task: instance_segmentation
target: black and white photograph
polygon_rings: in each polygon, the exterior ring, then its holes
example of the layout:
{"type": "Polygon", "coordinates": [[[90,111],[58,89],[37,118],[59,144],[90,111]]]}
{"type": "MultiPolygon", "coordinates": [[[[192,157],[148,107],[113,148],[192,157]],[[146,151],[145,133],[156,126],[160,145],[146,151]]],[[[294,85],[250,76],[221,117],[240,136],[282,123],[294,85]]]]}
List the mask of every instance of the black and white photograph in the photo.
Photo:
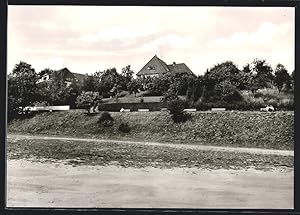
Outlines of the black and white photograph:
{"type": "Polygon", "coordinates": [[[9,5],[7,21],[7,87],[6,206],[10,208],[113,208],[260,209],[294,209],[294,85],[295,63],[295,7],[171,6],[129,6],[9,5]]]}

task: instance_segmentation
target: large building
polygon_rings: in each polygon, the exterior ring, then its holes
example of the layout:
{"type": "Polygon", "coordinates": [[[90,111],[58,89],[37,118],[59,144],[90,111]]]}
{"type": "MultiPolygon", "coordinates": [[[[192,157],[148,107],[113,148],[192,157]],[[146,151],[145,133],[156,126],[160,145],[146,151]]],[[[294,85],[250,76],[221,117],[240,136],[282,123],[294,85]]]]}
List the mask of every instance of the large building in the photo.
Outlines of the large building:
{"type": "Polygon", "coordinates": [[[168,72],[180,73],[184,73],[192,75],[194,75],[194,73],[187,67],[185,63],[178,63],[180,64],[175,63],[167,65],[164,61],[158,58],[156,54],[137,74],[137,77],[141,78],[146,77],[158,77],[168,72]]]}
{"type": "Polygon", "coordinates": [[[62,80],[64,80],[68,87],[71,83],[77,83],[81,85],[82,85],[84,81],[87,76],[82,74],[74,73],[70,72],[69,69],[65,68],[63,68],[63,69],[55,71],[53,71],[53,73],[46,73],[42,76],[39,79],[37,83],[39,83],[51,80],[54,72],[62,80]]]}

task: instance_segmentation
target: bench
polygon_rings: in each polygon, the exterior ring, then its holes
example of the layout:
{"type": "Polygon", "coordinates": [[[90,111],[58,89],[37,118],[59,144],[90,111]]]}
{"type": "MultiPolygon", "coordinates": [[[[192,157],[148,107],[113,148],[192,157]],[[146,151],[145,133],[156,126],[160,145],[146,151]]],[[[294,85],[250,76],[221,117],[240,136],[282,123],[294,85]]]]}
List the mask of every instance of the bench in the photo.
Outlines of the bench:
{"type": "Polygon", "coordinates": [[[184,111],[189,112],[196,112],[196,109],[184,109],[184,111]]]}
{"type": "Polygon", "coordinates": [[[138,112],[149,112],[149,109],[138,109],[138,112]]]}
{"type": "Polygon", "coordinates": [[[211,111],[226,111],[226,108],[211,108],[211,111]]]}

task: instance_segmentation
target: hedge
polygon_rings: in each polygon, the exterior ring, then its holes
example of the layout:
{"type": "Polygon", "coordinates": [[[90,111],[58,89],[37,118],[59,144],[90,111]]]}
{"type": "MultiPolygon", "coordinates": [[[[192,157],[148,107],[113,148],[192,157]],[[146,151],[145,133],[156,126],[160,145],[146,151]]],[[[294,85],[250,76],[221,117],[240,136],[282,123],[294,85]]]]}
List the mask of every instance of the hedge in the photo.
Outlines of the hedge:
{"type": "Polygon", "coordinates": [[[159,111],[163,108],[166,108],[166,104],[162,102],[150,102],[148,103],[111,103],[103,104],[103,103],[99,105],[99,110],[104,111],[119,112],[121,108],[128,109],[130,109],[130,111],[138,111],[138,109],[149,109],[149,111],[159,111]]]}

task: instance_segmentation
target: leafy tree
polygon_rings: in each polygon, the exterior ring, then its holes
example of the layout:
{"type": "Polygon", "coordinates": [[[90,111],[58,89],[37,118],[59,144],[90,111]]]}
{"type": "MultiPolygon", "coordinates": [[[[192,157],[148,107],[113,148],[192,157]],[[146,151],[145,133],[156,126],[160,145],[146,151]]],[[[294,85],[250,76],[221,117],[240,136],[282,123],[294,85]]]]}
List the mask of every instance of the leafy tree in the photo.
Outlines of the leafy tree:
{"type": "Polygon", "coordinates": [[[120,79],[119,85],[120,84],[122,88],[122,90],[128,90],[128,83],[130,83],[133,79],[133,75],[134,73],[132,69],[131,71],[131,66],[129,65],[125,66],[127,67],[122,68],[121,75],[119,79],[120,79]]]}
{"type": "Polygon", "coordinates": [[[290,89],[291,87],[291,79],[286,69],[282,64],[278,64],[275,69],[275,75],[274,82],[276,86],[277,87],[279,92],[281,91],[284,85],[286,85],[287,89],[290,89]]]}
{"type": "Polygon", "coordinates": [[[220,100],[222,100],[228,102],[238,102],[243,100],[243,98],[240,94],[238,90],[228,79],[217,84],[215,89],[219,96],[220,96],[220,100]]]}
{"type": "Polygon", "coordinates": [[[205,75],[205,79],[208,86],[206,87],[210,90],[217,84],[221,82],[226,80],[230,81],[233,85],[237,87],[241,84],[240,83],[239,77],[240,79],[239,73],[241,72],[234,63],[230,61],[226,61],[226,62],[219,64],[216,65],[208,71],[205,75]]]}
{"type": "Polygon", "coordinates": [[[98,86],[99,82],[98,78],[94,75],[89,76],[89,74],[85,80],[84,80],[82,88],[83,91],[98,91],[98,86]]]}
{"type": "Polygon", "coordinates": [[[179,95],[186,95],[187,91],[189,87],[189,83],[193,83],[193,79],[196,78],[192,76],[187,74],[183,74],[177,73],[168,72],[162,75],[163,76],[157,77],[147,78],[143,79],[143,85],[145,89],[150,91],[150,94],[155,95],[161,95],[165,94],[168,90],[168,89],[172,87],[176,92],[179,95]]]}
{"type": "Polygon", "coordinates": [[[44,75],[46,74],[49,75],[53,73],[51,72],[55,71],[49,68],[46,68],[42,70],[38,73],[38,77],[40,78],[44,75]]]}
{"type": "Polygon", "coordinates": [[[95,111],[95,109],[99,104],[102,100],[101,96],[100,96],[99,92],[94,92],[90,91],[86,92],[84,91],[77,97],[76,101],[77,107],[81,107],[85,108],[88,112],[89,114],[90,112],[91,107],[93,107],[93,111],[95,111]]]}
{"type": "Polygon", "coordinates": [[[192,97],[194,102],[198,101],[203,95],[204,87],[204,81],[203,76],[198,76],[194,81],[193,89],[192,93],[192,97]]]}
{"type": "Polygon", "coordinates": [[[55,72],[53,72],[50,80],[47,84],[49,85],[47,86],[49,97],[49,103],[53,105],[70,105],[71,107],[75,107],[76,105],[76,99],[79,94],[80,94],[81,90],[79,85],[75,82],[72,82],[69,86],[66,82],[60,75],[59,73],[55,72]]]}
{"type": "Polygon", "coordinates": [[[121,75],[117,73],[116,69],[114,68],[110,68],[112,69],[108,69],[102,72],[99,72],[95,74],[99,79],[99,92],[103,93],[102,94],[102,95],[106,95],[110,94],[110,90],[116,85],[119,85],[121,81],[121,75]]]}
{"type": "Polygon", "coordinates": [[[137,92],[138,93],[141,88],[141,85],[139,81],[135,79],[132,79],[131,81],[127,83],[127,88],[130,94],[134,93],[135,97],[137,92]]]}
{"type": "Polygon", "coordinates": [[[248,81],[251,80],[251,75],[246,71],[240,71],[234,63],[230,61],[223,62],[225,63],[218,64],[208,71],[207,71],[202,79],[204,87],[202,87],[202,99],[208,101],[213,102],[221,100],[228,100],[234,98],[232,95],[237,95],[239,90],[247,88],[248,81]]]}
{"type": "Polygon", "coordinates": [[[118,102],[119,95],[122,89],[121,85],[117,84],[116,83],[110,91],[110,92],[116,99],[117,104],[118,102]]]}
{"type": "Polygon", "coordinates": [[[273,71],[271,67],[266,61],[266,60],[255,59],[252,64],[252,70],[255,74],[255,78],[254,76],[255,81],[258,86],[259,89],[264,88],[271,87],[273,82],[274,77],[273,75],[273,71]]]}
{"type": "Polygon", "coordinates": [[[176,100],[180,99],[179,98],[176,92],[173,88],[169,88],[168,90],[164,95],[162,99],[164,102],[170,102],[176,100]]]}
{"type": "Polygon", "coordinates": [[[38,88],[36,83],[38,78],[38,76],[34,69],[31,66],[31,65],[21,61],[20,63],[16,64],[12,72],[8,77],[8,109],[11,109],[9,115],[9,116],[13,116],[20,106],[22,113],[26,113],[24,111],[24,107],[33,105],[37,99],[37,95],[38,88]]]}

